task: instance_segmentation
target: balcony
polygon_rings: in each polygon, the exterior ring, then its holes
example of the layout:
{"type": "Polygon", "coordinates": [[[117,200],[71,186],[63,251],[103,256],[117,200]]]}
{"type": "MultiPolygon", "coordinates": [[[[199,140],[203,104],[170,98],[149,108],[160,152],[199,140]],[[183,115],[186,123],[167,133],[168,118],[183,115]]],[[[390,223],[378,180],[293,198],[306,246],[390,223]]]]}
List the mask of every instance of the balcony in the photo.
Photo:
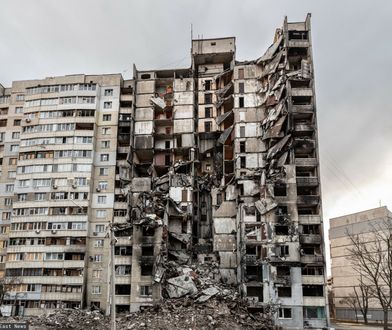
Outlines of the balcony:
{"type": "Polygon", "coordinates": [[[311,136],[313,133],[315,129],[313,124],[307,123],[295,123],[294,130],[294,135],[297,136],[311,136]]]}
{"type": "Polygon", "coordinates": [[[79,292],[41,292],[41,299],[44,300],[62,300],[78,301],[82,300],[82,292],[78,293],[79,292]]]}
{"type": "Polygon", "coordinates": [[[133,100],[133,95],[131,94],[121,94],[120,97],[120,101],[123,102],[132,102],[133,100]]]}
{"type": "Polygon", "coordinates": [[[314,167],[318,165],[318,161],[317,158],[296,158],[295,160],[295,164],[296,166],[307,167],[314,167]]]}
{"type": "Polygon", "coordinates": [[[296,48],[298,47],[300,48],[305,47],[309,47],[309,42],[308,40],[294,39],[293,39],[288,41],[288,47],[292,48],[296,48]]]}
{"type": "Polygon", "coordinates": [[[320,197],[317,195],[298,195],[297,198],[297,204],[300,205],[318,205],[320,201],[320,197]]]}
{"type": "Polygon", "coordinates": [[[324,297],[314,297],[304,296],[303,299],[303,306],[313,306],[311,307],[318,306],[325,306],[326,302],[324,297]]]}
{"type": "Polygon", "coordinates": [[[256,262],[258,258],[257,259],[257,255],[245,255],[245,259],[246,265],[254,265],[256,262]]]}
{"type": "Polygon", "coordinates": [[[300,96],[298,97],[307,96],[313,96],[313,92],[312,88],[292,88],[291,91],[292,96],[300,96]]]}
{"type": "Polygon", "coordinates": [[[83,283],[83,276],[25,276],[21,277],[23,283],[36,284],[48,284],[63,285],[77,284],[82,285],[83,283]]]}
{"type": "Polygon", "coordinates": [[[156,259],[156,257],[154,256],[140,256],[140,263],[146,265],[153,265],[156,259]]]}
{"type": "Polygon", "coordinates": [[[321,244],[322,241],[321,236],[322,235],[314,234],[310,235],[306,235],[302,234],[301,236],[300,234],[300,243],[307,244],[321,244]]]}
{"type": "Polygon", "coordinates": [[[302,278],[302,284],[307,285],[324,285],[325,283],[325,279],[323,275],[303,275],[302,278]]]}
{"type": "Polygon", "coordinates": [[[321,216],[319,215],[299,215],[298,218],[300,224],[320,224],[321,222],[321,216]]]}
{"type": "Polygon", "coordinates": [[[300,257],[301,264],[302,263],[307,263],[307,264],[311,263],[318,264],[323,263],[324,259],[324,257],[320,255],[304,255],[300,257]]]}
{"type": "Polygon", "coordinates": [[[319,185],[319,181],[318,177],[296,177],[296,180],[297,186],[305,186],[314,187],[319,185]]]}

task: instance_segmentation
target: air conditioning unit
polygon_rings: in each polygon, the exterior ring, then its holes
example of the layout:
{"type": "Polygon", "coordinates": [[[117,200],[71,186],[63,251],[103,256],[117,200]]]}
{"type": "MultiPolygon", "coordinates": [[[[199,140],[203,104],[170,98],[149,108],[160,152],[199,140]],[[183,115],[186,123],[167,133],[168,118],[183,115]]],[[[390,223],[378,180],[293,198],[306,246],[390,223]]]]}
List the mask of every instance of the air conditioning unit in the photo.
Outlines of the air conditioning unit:
{"type": "Polygon", "coordinates": [[[36,234],[38,234],[42,231],[38,229],[37,229],[35,230],[36,234]]]}
{"type": "Polygon", "coordinates": [[[57,230],[53,229],[52,229],[51,233],[54,234],[58,233],[57,232],[57,230]]]}
{"type": "Polygon", "coordinates": [[[26,118],[26,122],[29,123],[31,122],[31,119],[30,118],[26,118]]]}
{"type": "Polygon", "coordinates": [[[96,190],[97,192],[101,192],[101,188],[99,187],[97,187],[96,190]]]}
{"type": "Polygon", "coordinates": [[[54,189],[58,189],[58,187],[55,183],[52,187],[54,189]]]}
{"type": "Polygon", "coordinates": [[[97,232],[93,232],[93,235],[96,236],[99,234],[97,232]]]}
{"type": "Polygon", "coordinates": [[[74,182],[72,185],[73,190],[74,189],[78,188],[77,187],[77,186],[74,182]]]}

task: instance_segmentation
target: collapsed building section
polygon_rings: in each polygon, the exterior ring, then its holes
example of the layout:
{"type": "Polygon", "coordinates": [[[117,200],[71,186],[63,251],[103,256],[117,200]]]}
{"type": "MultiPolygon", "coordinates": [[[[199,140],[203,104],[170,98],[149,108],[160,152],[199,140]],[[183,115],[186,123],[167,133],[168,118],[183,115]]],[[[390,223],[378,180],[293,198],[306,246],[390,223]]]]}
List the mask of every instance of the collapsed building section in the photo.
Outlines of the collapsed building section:
{"type": "Polygon", "coordinates": [[[86,76],[77,75],[14,83],[12,88],[0,88],[0,162],[4,168],[0,180],[0,194],[3,199],[1,228],[0,275],[21,277],[21,284],[5,299],[9,314],[36,315],[47,309],[89,306],[106,310],[135,311],[157,304],[167,298],[194,297],[196,303],[202,303],[229,287],[245,300],[250,312],[274,311],[276,324],[289,329],[320,328],[326,325],[325,265],[323,241],[316,118],[310,20],[309,15],[304,22],[284,22],[283,27],[277,30],[272,44],[262,56],[255,60],[243,62],[236,61],[235,37],[191,40],[191,67],[183,69],[140,70],[135,67],[133,80],[123,80],[121,75],[86,76]],[[196,270],[208,268],[208,280],[202,279],[196,270]]]}
{"type": "Polygon", "coordinates": [[[324,260],[317,146],[317,133],[310,31],[310,15],[305,22],[290,23],[285,20],[283,27],[276,31],[274,42],[261,57],[253,61],[241,62],[235,61],[235,38],[207,39],[192,40],[192,68],[158,71],[140,71],[135,68],[134,80],[135,88],[134,129],[129,160],[132,167],[129,189],[129,220],[133,227],[131,306],[132,311],[157,302],[166,297],[172,298],[194,293],[195,288],[190,277],[179,271],[192,262],[219,265],[218,280],[237,289],[247,300],[248,308],[255,312],[262,312],[266,306],[276,305],[276,323],[291,330],[326,326],[324,260]],[[175,264],[178,268],[174,278],[169,268],[175,264]]]}

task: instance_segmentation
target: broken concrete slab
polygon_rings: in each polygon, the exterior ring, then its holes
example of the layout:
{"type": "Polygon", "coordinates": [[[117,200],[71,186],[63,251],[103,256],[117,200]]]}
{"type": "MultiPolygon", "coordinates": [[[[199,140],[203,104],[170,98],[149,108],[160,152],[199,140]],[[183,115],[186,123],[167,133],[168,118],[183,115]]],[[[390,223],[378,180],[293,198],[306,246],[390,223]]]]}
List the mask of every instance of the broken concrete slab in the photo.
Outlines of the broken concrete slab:
{"type": "Polygon", "coordinates": [[[184,275],[173,278],[167,280],[166,290],[170,298],[179,298],[189,294],[191,295],[197,293],[198,291],[196,286],[191,277],[187,275],[184,275]]]}

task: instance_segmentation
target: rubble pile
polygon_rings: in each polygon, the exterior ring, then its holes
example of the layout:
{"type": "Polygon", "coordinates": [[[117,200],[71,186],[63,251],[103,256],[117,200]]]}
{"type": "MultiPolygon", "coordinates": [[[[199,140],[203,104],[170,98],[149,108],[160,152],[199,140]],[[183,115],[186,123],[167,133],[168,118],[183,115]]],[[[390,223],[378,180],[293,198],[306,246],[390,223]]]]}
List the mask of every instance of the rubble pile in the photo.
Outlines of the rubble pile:
{"type": "MultiPolygon", "coordinates": [[[[234,288],[221,282],[218,263],[213,262],[209,264],[194,264],[182,266],[175,262],[170,261],[165,264],[165,278],[163,282],[163,300],[160,304],[149,307],[140,312],[128,314],[118,314],[116,320],[117,330],[140,329],[159,329],[163,330],[174,329],[256,329],[261,330],[273,329],[273,313],[276,312],[272,306],[267,306],[263,313],[251,314],[246,307],[246,303],[234,288]]],[[[103,315],[101,311],[96,310],[92,311],[75,309],[61,309],[29,320],[31,325],[44,329],[56,329],[99,330],[110,329],[110,317],[103,315]]]]}

